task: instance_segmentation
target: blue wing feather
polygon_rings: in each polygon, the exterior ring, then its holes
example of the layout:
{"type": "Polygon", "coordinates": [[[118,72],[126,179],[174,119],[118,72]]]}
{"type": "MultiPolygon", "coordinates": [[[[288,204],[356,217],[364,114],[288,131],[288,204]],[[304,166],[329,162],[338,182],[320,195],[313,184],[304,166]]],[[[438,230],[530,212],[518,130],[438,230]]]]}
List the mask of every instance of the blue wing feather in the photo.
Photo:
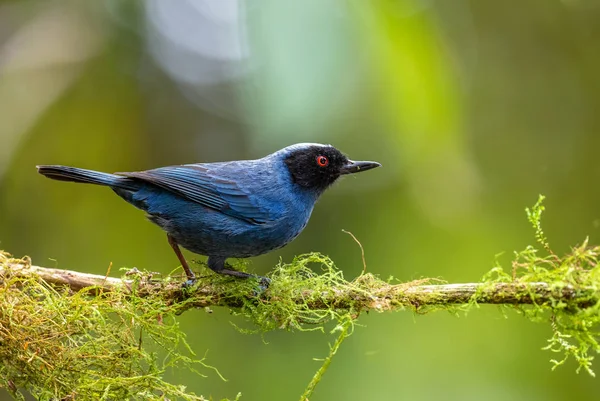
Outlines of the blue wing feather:
{"type": "Polygon", "coordinates": [[[152,184],[179,195],[189,200],[231,216],[255,224],[263,224],[270,220],[269,212],[255,203],[250,194],[245,191],[233,180],[220,174],[218,170],[201,164],[192,164],[190,165],[173,166],[138,172],[117,173],[126,177],[135,178],[152,184]]]}

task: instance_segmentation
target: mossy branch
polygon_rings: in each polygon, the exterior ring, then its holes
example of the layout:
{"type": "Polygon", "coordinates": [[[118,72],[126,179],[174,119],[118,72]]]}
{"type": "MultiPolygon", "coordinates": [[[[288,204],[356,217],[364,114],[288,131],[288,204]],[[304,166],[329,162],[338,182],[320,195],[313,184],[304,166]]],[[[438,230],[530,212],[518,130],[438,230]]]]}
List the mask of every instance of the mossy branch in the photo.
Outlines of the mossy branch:
{"type": "Polygon", "coordinates": [[[541,228],[540,220],[543,210],[542,197],[527,215],[534,228],[541,252],[531,245],[516,254],[510,271],[497,265],[478,282],[462,284],[448,284],[432,278],[396,284],[393,279],[383,280],[370,273],[362,274],[353,280],[346,280],[330,259],[316,253],[299,256],[288,264],[280,263],[269,276],[273,281],[267,290],[261,291],[256,280],[238,280],[213,274],[200,278],[193,288],[182,288],[182,278],[132,270],[118,278],[33,266],[28,258],[16,260],[0,250],[0,387],[6,388],[17,399],[24,399],[20,391],[24,388],[40,400],[91,400],[128,399],[161,400],[174,398],[191,401],[202,401],[203,397],[187,392],[184,386],[167,383],[162,378],[165,369],[186,367],[198,373],[198,369],[214,369],[195,356],[177,322],[177,315],[191,308],[223,306],[255,324],[256,332],[277,329],[323,330],[326,322],[335,321],[338,338],[304,393],[303,399],[312,394],[344,338],[352,333],[354,320],[364,311],[393,311],[407,309],[420,313],[438,310],[457,312],[481,304],[493,304],[514,310],[532,321],[548,323],[552,334],[545,349],[562,356],[551,361],[556,368],[571,357],[592,376],[593,355],[600,352],[600,246],[588,246],[587,240],[560,258],[552,251],[541,228]]]}
{"type": "MultiPolygon", "coordinates": [[[[300,288],[287,301],[313,310],[330,309],[351,310],[358,312],[371,310],[390,311],[411,308],[418,312],[424,308],[452,305],[477,304],[550,306],[561,302],[582,308],[590,307],[599,301],[600,296],[595,287],[560,285],[544,282],[515,282],[436,284],[422,284],[432,280],[419,280],[407,283],[391,284],[368,273],[357,278],[352,285],[334,286],[324,289],[300,288]]],[[[223,286],[201,279],[199,284],[192,289],[183,288],[178,278],[166,280],[153,279],[151,274],[134,271],[128,274],[140,275],[141,280],[126,279],[37,266],[21,261],[0,266],[0,277],[38,278],[49,284],[68,287],[73,292],[84,290],[95,293],[114,291],[132,292],[135,287],[136,297],[159,296],[168,304],[178,303],[187,298],[187,302],[181,303],[179,312],[192,308],[221,307],[239,308],[253,301],[263,305],[280,302],[281,298],[267,290],[264,294],[256,294],[256,290],[247,285],[244,291],[234,293],[229,289],[223,290],[223,286]]],[[[313,255],[319,260],[323,256],[313,255]]]]}
{"type": "Polygon", "coordinates": [[[184,334],[178,328],[176,316],[189,308],[223,306],[255,323],[258,331],[277,329],[322,329],[325,322],[334,320],[345,330],[304,394],[310,394],[322,376],[353,321],[364,311],[373,310],[378,312],[408,309],[421,313],[433,310],[458,310],[478,304],[504,305],[516,310],[532,320],[549,322],[553,332],[546,349],[563,354],[563,359],[552,361],[558,366],[571,356],[591,374],[592,353],[599,351],[597,326],[600,321],[600,272],[598,265],[600,247],[590,247],[585,243],[561,259],[552,254],[540,258],[532,246],[517,254],[510,273],[496,266],[479,283],[447,284],[428,279],[395,284],[368,273],[348,282],[330,259],[318,254],[298,256],[292,263],[278,265],[271,275],[272,283],[268,290],[258,293],[257,281],[237,280],[212,274],[199,280],[194,288],[182,288],[182,277],[167,277],[133,270],[118,278],[36,266],[27,259],[14,259],[0,251],[0,384],[20,399],[19,387],[25,387],[40,399],[101,399],[105,393],[108,399],[164,399],[165,395],[182,399],[199,401],[204,399],[160,379],[168,366],[209,367],[187,346],[184,334]],[[159,364],[156,352],[161,349],[169,355],[159,364]],[[310,268],[311,264],[322,267],[320,275],[310,268]]]}

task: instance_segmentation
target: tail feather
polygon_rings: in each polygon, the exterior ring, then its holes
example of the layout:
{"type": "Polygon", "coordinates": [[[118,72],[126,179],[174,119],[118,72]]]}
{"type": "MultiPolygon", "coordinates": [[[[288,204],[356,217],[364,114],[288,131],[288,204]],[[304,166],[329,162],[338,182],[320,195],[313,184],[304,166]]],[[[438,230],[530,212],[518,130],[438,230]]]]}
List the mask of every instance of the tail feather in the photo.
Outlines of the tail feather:
{"type": "Polygon", "coordinates": [[[57,165],[42,165],[36,166],[39,173],[49,178],[56,180],[80,183],[85,183],[101,185],[129,190],[135,190],[139,189],[139,185],[135,185],[135,181],[129,178],[124,177],[112,174],[72,167],[57,165]]]}

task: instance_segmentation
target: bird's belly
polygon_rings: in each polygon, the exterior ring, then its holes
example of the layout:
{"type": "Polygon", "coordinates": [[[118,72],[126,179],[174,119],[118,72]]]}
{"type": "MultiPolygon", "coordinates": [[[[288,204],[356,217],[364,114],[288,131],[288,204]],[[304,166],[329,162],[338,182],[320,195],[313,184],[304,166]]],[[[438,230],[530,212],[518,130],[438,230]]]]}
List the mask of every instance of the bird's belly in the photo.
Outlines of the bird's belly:
{"type": "Polygon", "coordinates": [[[295,238],[301,231],[305,224],[293,224],[282,227],[265,224],[259,225],[254,225],[226,216],[223,220],[227,220],[227,229],[223,229],[223,225],[214,226],[209,223],[189,225],[185,223],[179,225],[177,221],[172,222],[170,231],[178,243],[192,252],[204,255],[242,258],[260,255],[284,246],[295,238]]]}
{"type": "Polygon", "coordinates": [[[139,199],[134,199],[136,206],[146,211],[150,220],[159,226],[175,239],[180,245],[192,252],[207,256],[232,257],[238,257],[242,258],[261,255],[275,249],[282,247],[299,235],[306,225],[312,211],[312,204],[308,207],[299,202],[278,213],[278,218],[263,224],[253,224],[184,199],[176,195],[162,191],[155,191],[150,188],[145,192],[136,194],[139,199]]]}
{"type": "Polygon", "coordinates": [[[297,237],[307,224],[310,213],[281,218],[272,222],[261,224],[253,224],[198,205],[191,205],[189,203],[175,213],[155,215],[150,214],[149,218],[165,230],[182,246],[190,251],[201,255],[243,258],[257,256],[282,247],[297,237]]]}

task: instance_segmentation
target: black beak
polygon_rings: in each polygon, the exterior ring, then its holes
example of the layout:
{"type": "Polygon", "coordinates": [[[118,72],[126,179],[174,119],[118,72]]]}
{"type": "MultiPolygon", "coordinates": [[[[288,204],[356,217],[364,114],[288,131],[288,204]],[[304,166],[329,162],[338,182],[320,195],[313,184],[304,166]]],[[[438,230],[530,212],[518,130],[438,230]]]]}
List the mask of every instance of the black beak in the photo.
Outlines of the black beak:
{"type": "Polygon", "coordinates": [[[366,171],[381,166],[381,164],[376,162],[368,161],[354,161],[348,160],[347,164],[343,166],[340,170],[340,174],[351,174],[366,171]]]}

